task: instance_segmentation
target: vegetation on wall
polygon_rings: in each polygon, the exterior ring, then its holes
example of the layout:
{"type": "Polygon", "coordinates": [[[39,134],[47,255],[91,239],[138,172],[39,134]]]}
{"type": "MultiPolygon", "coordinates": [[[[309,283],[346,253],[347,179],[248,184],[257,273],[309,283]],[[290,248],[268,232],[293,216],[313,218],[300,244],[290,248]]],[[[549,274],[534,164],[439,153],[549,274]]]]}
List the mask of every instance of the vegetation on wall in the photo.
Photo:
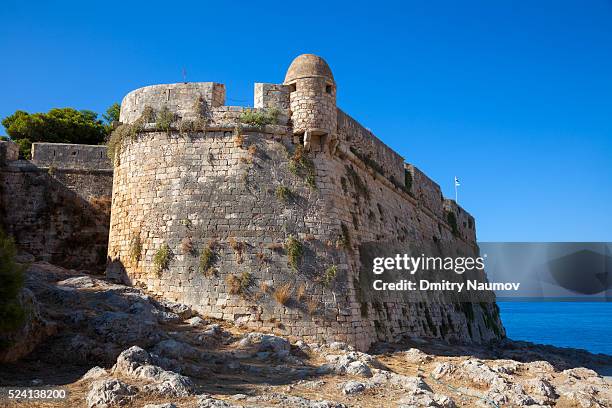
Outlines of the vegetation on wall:
{"type": "Polygon", "coordinates": [[[158,250],[155,254],[153,260],[154,271],[155,271],[158,277],[160,277],[163,271],[167,269],[169,265],[170,257],[170,248],[165,242],[158,250]]]}
{"type": "Polygon", "coordinates": [[[228,240],[229,245],[235,253],[236,257],[236,262],[238,263],[242,263],[243,261],[243,254],[245,247],[245,243],[241,241],[236,240],[234,237],[230,237],[228,240]]]}
{"type": "Polygon", "coordinates": [[[351,243],[350,234],[347,226],[343,223],[341,223],[341,234],[339,238],[339,242],[340,246],[346,249],[350,249],[351,247],[351,243]]]}
{"type": "Polygon", "coordinates": [[[292,195],[291,191],[288,187],[284,186],[278,186],[275,191],[276,198],[285,203],[287,202],[291,199],[292,195]]]}
{"type": "Polygon", "coordinates": [[[358,197],[362,197],[366,200],[370,200],[370,193],[369,189],[366,184],[362,179],[357,173],[351,165],[345,165],[346,172],[348,180],[350,181],[354,188],[358,197]]]}
{"type": "Polygon", "coordinates": [[[366,154],[362,152],[354,146],[350,146],[350,151],[362,161],[367,166],[371,168],[380,174],[385,175],[383,167],[377,162],[372,158],[370,153],[366,154]]]}
{"type": "Polygon", "coordinates": [[[288,304],[292,294],[292,285],[291,283],[287,283],[276,289],[275,290],[273,294],[274,299],[280,304],[282,305],[286,305],[288,304]]]}
{"type": "Polygon", "coordinates": [[[451,211],[447,211],[447,221],[449,225],[451,228],[453,235],[457,236],[459,235],[459,231],[457,221],[456,215],[451,211]]]}
{"type": "Polygon", "coordinates": [[[244,271],[240,276],[232,275],[228,275],[226,278],[226,283],[228,287],[228,292],[231,294],[236,294],[246,296],[248,288],[252,285],[253,278],[250,272],[244,271]]]}
{"type": "Polygon", "coordinates": [[[287,253],[288,259],[288,263],[294,270],[298,270],[299,263],[303,254],[303,248],[302,243],[293,236],[289,236],[285,244],[285,248],[287,253]]]}
{"type": "Polygon", "coordinates": [[[305,181],[307,185],[313,189],[317,188],[316,187],[316,181],[315,177],[316,173],[313,161],[309,158],[304,150],[302,145],[298,145],[295,149],[289,160],[289,171],[295,175],[302,177],[305,181]]]}
{"type": "Polygon", "coordinates": [[[200,273],[204,274],[208,276],[212,275],[214,270],[213,266],[216,260],[216,255],[214,251],[214,242],[212,241],[200,252],[199,264],[198,268],[200,273]]]}
{"type": "Polygon", "coordinates": [[[165,106],[155,115],[156,124],[156,128],[161,131],[168,132],[171,126],[175,119],[175,115],[165,106]]]}
{"type": "Polygon", "coordinates": [[[273,107],[272,108],[262,109],[257,110],[253,109],[247,109],[243,111],[239,118],[239,120],[241,123],[257,127],[262,128],[267,125],[276,124],[278,123],[278,117],[281,111],[277,108],[273,107]]]}
{"type": "MultiPolygon", "coordinates": [[[[0,333],[7,333],[20,327],[24,321],[25,316],[25,312],[19,302],[18,297],[24,281],[23,274],[23,267],[15,262],[16,248],[13,240],[0,228],[0,333]]],[[[0,349],[8,345],[0,343],[0,349]]]]}
{"type": "Polygon", "coordinates": [[[129,248],[129,257],[131,261],[135,263],[139,261],[141,256],[142,250],[142,243],[139,234],[134,234],[131,239],[130,241],[129,248]]]}
{"type": "Polygon", "coordinates": [[[337,275],[338,269],[336,265],[331,265],[331,266],[327,268],[324,274],[321,278],[321,284],[325,286],[326,287],[330,287],[337,275]]]}
{"type": "Polygon", "coordinates": [[[405,176],[404,184],[406,191],[410,193],[412,188],[413,182],[413,178],[412,173],[408,170],[406,169],[404,170],[405,176]]]}
{"type": "Polygon", "coordinates": [[[129,140],[134,140],[139,132],[143,130],[145,124],[154,122],[156,115],[154,109],[148,105],[143,108],[141,116],[131,124],[122,124],[116,127],[109,136],[107,142],[107,153],[109,158],[114,161],[115,157],[121,150],[125,142],[129,140]]]}

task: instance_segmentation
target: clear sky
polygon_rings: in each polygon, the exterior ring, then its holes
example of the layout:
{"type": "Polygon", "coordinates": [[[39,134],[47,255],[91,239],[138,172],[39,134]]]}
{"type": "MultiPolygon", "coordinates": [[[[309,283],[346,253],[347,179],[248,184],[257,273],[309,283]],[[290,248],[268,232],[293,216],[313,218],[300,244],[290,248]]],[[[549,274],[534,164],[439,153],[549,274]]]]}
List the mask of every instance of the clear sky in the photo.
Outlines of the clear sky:
{"type": "Polygon", "coordinates": [[[474,1],[334,2],[211,2],[167,1],[129,2],[48,2],[3,0],[0,9],[0,118],[20,109],[35,112],[64,106],[101,111],[133,89],[150,84],[180,82],[185,67],[188,81],[218,81],[226,84],[228,105],[252,105],[254,82],[281,82],[292,58],[301,53],[315,53],[327,59],[337,80],[339,106],[440,184],[446,196],[453,196],[453,176],[461,179],[459,202],[477,218],[478,238],[483,241],[612,241],[612,4],[611,0],[561,1],[474,1]]]}

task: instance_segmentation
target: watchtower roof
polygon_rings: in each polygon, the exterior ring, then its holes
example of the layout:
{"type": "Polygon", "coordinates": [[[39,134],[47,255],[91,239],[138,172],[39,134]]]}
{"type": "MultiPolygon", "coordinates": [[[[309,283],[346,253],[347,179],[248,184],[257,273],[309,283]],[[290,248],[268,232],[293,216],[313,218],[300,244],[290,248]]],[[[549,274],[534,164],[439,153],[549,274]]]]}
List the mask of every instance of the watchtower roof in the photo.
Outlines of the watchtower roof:
{"type": "Polygon", "coordinates": [[[301,78],[310,78],[315,77],[324,78],[329,82],[336,84],[330,68],[324,59],[313,54],[302,54],[295,58],[292,62],[287,71],[284,83],[286,85],[290,84],[301,78]]]}

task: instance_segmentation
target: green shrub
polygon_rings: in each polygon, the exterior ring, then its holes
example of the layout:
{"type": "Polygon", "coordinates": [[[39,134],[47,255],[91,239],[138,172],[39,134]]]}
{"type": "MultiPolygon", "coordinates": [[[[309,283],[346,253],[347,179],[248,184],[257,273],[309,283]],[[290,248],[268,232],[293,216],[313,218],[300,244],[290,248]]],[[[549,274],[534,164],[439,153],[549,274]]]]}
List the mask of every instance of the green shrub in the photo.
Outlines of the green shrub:
{"type": "Polygon", "coordinates": [[[371,158],[371,153],[365,154],[355,147],[351,146],[350,151],[369,167],[377,172],[382,175],[386,175],[385,174],[384,170],[381,165],[371,158]]]}
{"type": "Polygon", "coordinates": [[[158,250],[155,254],[153,260],[154,271],[155,271],[158,277],[161,277],[162,272],[168,268],[170,259],[170,248],[165,242],[158,250]]]}
{"type": "Polygon", "coordinates": [[[32,143],[29,139],[25,138],[23,139],[18,139],[14,141],[18,145],[19,149],[19,154],[20,158],[29,160],[32,158],[31,151],[32,147],[32,143]]]}
{"type": "Polygon", "coordinates": [[[288,264],[295,270],[297,270],[300,261],[303,254],[303,248],[302,243],[293,236],[289,236],[285,244],[285,248],[287,252],[288,258],[288,264]]]}
{"type": "Polygon", "coordinates": [[[404,184],[407,192],[410,192],[412,188],[413,180],[412,174],[409,170],[405,169],[405,179],[404,184]]]}
{"type": "Polygon", "coordinates": [[[326,287],[330,287],[332,283],[336,277],[338,270],[337,266],[335,265],[331,265],[333,266],[328,267],[325,272],[321,279],[321,283],[326,287]]]}
{"type": "Polygon", "coordinates": [[[213,265],[216,260],[216,255],[214,252],[211,244],[210,244],[202,250],[199,260],[199,272],[208,276],[211,274],[211,270],[213,265]]]}
{"type": "Polygon", "coordinates": [[[276,189],[275,194],[276,196],[280,201],[287,202],[292,198],[292,193],[290,189],[288,187],[284,186],[278,186],[276,189]]]}
{"type": "Polygon", "coordinates": [[[370,193],[369,189],[366,184],[362,179],[357,173],[352,166],[348,165],[345,166],[347,177],[355,189],[356,192],[359,197],[363,197],[366,201],[370,199],[370,193]]]}
{"type": "Polygon", "coordinates": [[[138,133],[142,132],[145,124],[153,122],[155,118],[155,112],[152,107],[146,105],[143,109],[141,116],[131,124],[121,124],[114,129],[107,140],[107,153],[109,158],[114,162],[115,156],[120,153],[126,141],[132,141],[136,139],[138,133]]]}
{"type": "Polygon", "coordinates": [[[0,333],[7,333],[20,327],[25,319],[25,312],[17,299],[23,285],[24,279],[23,274],[24,268],[15,262],[16,248],[13,240],[0,229],[0,333]]]}
{"type": "Polygon", "coordinates": [[[244,296],[246,295],[248,289],[252,284],[253,280],[252,276],[250,272],[244,271],[240,276],[232,275],[228,275],[226,278],[226,283],[230,294],[238,294],[244,296]]]}
{"type": "Polygon", "coordinates": [[[171,126],[175,119],[175,115],[167,107],[163,107],[156,115],[156,128],[163,131],[168,132],[171,126]]]}
{"type": "Polygon", "coordinates": [[[449,225],[451,228],[453,235],[457,236],[460,234],[459,233],[456,216],[453,211],[448,211],[447,214],[447,221],[449,225]]]}
{"type": "Polygon", "coordinates": [[[350,249],[351,247],[351,241],[349,231],[347,226],[343,223],[341,223],[341,234],[339,238],[340,243],[342,247],[346,249],[350,249]]]}
{"type": "Polygon", "coordinates": [[[290,172],[294,174],[303,178],[308,186],[313,189],[316,189],[316,181],[315,177],[316,173],[314,163],[307,155],[302,146],[298,145],[295,149],[293,153],[290,158],[288,167],[290,172]]]}
{"type": "Polygon", "coordinates": [[[134,234],[131,239],[130,241],[129,250],[129,258],[130,258],[132,262],[136,263],[140,260],[142,251],[142,243],[139,234],[134,234]]]}
{"type": "Polygon", "coordinates": [[[247,109],[240,115],[239,120],[240,123],[251,125],[260,128],[270,124],[277,124],[280,111],[278,108],[268,108],[261,110],[247,109]]]}

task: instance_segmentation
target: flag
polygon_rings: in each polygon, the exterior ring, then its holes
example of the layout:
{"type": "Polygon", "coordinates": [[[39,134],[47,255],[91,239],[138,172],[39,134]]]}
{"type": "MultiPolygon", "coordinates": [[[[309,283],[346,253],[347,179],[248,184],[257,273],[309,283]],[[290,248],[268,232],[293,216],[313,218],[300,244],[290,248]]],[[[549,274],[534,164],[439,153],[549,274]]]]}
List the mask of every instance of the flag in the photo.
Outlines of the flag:
{"type": "Polygon", "coordinates": [[[455,187],[461,186],[460,185],[460,184],[459,180],[455,175],[454,182],[455,187]]]}

